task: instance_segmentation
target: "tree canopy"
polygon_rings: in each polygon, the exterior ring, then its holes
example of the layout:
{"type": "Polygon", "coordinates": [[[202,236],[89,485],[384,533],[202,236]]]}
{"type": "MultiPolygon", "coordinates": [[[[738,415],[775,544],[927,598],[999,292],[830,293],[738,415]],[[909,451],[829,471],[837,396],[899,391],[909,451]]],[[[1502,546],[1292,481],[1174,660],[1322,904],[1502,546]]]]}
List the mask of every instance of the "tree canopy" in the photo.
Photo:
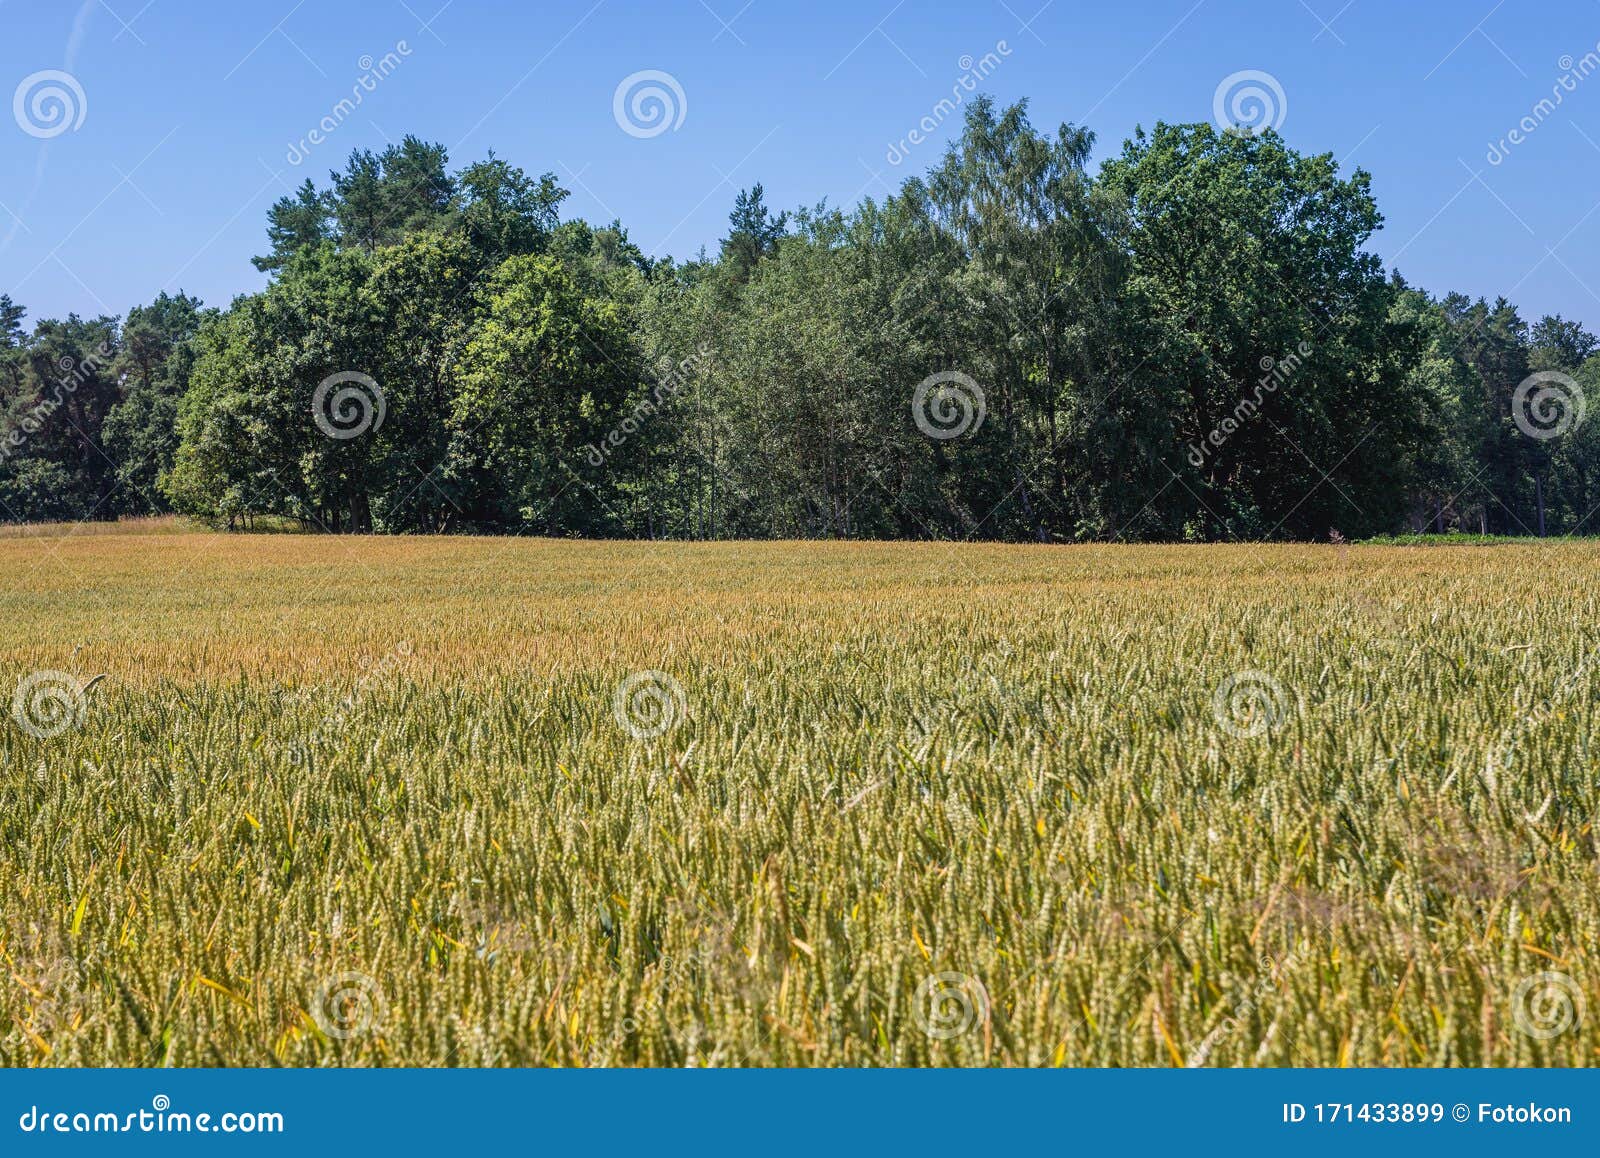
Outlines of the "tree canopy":
{"type": "Polygon", "coordinates": [[[26,322],[23,307],[0,295],[0,520],[84,519],[175,510],[227,527],[250,527],[266,516],[325,532],[505,532],[587,536],[992,538],[1031,541],[1323,538],[1416,529],[1542,534],[1589,532],[1600,497],[1600,437],[1584,403],[1600,383],[1600,338],[1561,316],[1525,322],[1511,303],[1432,295],[1386,270],[1367,246],[1382,222],[1367,173],[1291,149],[1279,135],[1157,123],[1091,173],[1092,134],[1080,126],[1035,129],[1024,103],[1004,108],[980,97],[939,163],[883,200],[773,212],[760,183],[738,193],[716,258],[649,259],[621,225],[561,219],[567,190],[494,156],[454,171],[444,148],[410,136],[381,152],[357,149],[324,188],[309,180],[268,210],[265,288],[218,311],[180,293],[113,317],[26,322]]]}

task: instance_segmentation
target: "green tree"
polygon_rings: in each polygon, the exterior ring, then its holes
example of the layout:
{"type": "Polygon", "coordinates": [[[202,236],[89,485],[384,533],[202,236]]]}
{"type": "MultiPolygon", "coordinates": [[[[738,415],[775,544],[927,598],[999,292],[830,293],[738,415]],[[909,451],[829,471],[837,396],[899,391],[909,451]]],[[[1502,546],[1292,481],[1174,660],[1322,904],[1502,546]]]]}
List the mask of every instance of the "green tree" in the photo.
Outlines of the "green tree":
{"type": "Polygon", "coordinates": [[[121,397],[106,417],[103,429],[104,452],[114,461],[123,500],[122,510],[156,513],[168,507],[158,481],[173,467],[178,443],[177,414],[180,401],[187,388],[194,357],[192,341],[206,315],[199,300],[181,293],[173,297],[163,293],[153,303],[130,310],[122,326],[120,358],[115,369],[121,384],[121,397]]]}
{"type": "Polygon", "coordinates": [[[331,234],[329,197],[317,190],[311,180],[306,178],[293,197],[283,196],[269,209],[267,234],[271,249],[269,254],[252,258],[252,262],[259,271],[279,270],[294,255],[329,238],[331,234]]]}
{"type": "MultiPolygon", "coordinates": [[[[104,420],[118,401],[119,332],[116,317],[85,319],[73,314],[65,320],[43,319],[26,339],[6,350],[11,380],[0,399],[0,512],[7,518],[21,520],[112,519],[122,511],[125,497],[120,495],[115,463],[103,449],[104,420]]],[[[21,315],[13,305],[7,340],[17,342],[21,315]]]]}
{"type": "Polygon", "coordinates": [[[534,182],[523,170],[496,158],[491,150],[487,160],[468,167],[458,176],[461,198],[461,222],[469,242],[492,264],[509,256],[542,252],[559,222],[559,208],[570,193],[558,184],[553,174],[547,172],[534,182]]]}
{"type": "Polygon", "coordinates": [[[461,392],[452,409],[452,472],[458,477],[482,480],[474,507],[483,524],[509,529],[531,526],[549,533],[620,531],[618,511],[606,498],[616,479],[587,480],[581,473],[584,447],[599,444],[624,417],[623,404],[640,377],[635,347],[615,304],[588,297],[558,261],[544,255],[510,257],[495,271],[486,288],[486,308],[465,349],[461,392]]]}
{"type": "Polygon", "coordinates": [[[722,263],[735,283],[743,283],[761,260],[773,255],[787,231],[788,213],[771,214],[766,205],[764,187],[758,182],[752,188],[737,192],[734,208],[729,216],[730,232],[722,241],[722,263]]]}
{"type": "Polygon", "coordinates": [[[1124,295],[1139,315],[1144,356],[1125,355],[1134,381],[1161,384],[1175,394],[1155,399],[1172,420],[1186,459],[1167,484],[1170,497],[1151,515],[1153,529],[1170,535],[1176,515],[1207,537],[1279,535],[1324,538],[1333,530],[1361,534],[1388,528],[1403,517],[1415,453],[1427,429],[1428,403],[1409,375],[1416,344],[1390,322],[1394,294],[1377,257],[1361,248],[1381,221],[1364,171],[1342,180],[1332,155],[1304,156],[1288,148],[1276,134],[1218,133],[1208,125],[1158,126],[1148,135],[1141,131],[1103,171],[1102,180],[1123,202],[1131,267],[1124,295]]]}

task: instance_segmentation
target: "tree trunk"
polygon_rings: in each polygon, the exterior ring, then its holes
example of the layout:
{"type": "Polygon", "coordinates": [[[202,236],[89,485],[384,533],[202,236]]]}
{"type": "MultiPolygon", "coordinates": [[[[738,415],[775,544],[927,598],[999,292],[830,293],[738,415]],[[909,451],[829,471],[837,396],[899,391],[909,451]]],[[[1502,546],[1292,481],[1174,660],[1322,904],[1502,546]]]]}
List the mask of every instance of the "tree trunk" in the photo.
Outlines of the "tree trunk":
{"type": "Polygon", "coordinates": [[[348,511],[347,530],[354,534],[365,534],[371,531],[370,499],[365,491],[357,486],[354,480],[347,480],[346,489],[348,511]]]}

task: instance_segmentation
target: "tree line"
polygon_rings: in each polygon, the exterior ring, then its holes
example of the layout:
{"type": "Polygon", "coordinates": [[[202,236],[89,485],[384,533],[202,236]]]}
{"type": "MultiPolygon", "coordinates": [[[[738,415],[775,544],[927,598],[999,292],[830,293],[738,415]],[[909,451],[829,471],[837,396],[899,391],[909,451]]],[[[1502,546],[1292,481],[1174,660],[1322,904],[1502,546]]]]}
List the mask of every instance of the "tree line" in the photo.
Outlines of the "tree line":
{"type": "Polygon", "coordinates": [[[286,524],[330,532],[488,532],[621,537],[977,538],[1040,541],[1354,537],[1407,529],[1522,534],[1587,533],[1600,502],[1600,433],[1584,411],[1600,380],[1597,337],[1561,316],[1525,323],[1511,302],[1429,295],[1363,248],[1382,221],[1364,171],[1342,176],[1331,155],[1299,154],[1277,135],[1158,123],[1090,173],[1091,133],[1077,126],[1038,131],[1025,110],[978,99],[940,162],[882,200],[773,213],[759,184],[738,194],[718,253],[683,261],[645,255],[621,225],[562,218],[566,189],[494,157],[453,172],[444,148],[410,137],[380,153],[358,149],[322,189],[309,180],[268,212],[265,289],[215,310],[180,292],[116,317],[49,319],[26,329],[22,307],[0,295],[0,518],[13,521],[97,519],[175,511],[230,529],[286,524]]]}

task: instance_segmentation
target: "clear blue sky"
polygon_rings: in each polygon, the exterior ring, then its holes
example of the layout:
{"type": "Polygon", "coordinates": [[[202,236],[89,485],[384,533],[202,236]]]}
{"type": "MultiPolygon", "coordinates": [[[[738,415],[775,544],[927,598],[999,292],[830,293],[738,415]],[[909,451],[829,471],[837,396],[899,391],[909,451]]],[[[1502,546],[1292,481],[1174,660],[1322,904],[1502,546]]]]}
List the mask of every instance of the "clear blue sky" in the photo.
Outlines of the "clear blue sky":
{"type": "Polygon", "coordinates": [[[83,123],[46,139],[26,134],[9,108],[0,117],[0,287],[39,316],[123,311],[165,289],[184,289],[218,305],[263,283],[248,259],[262,250],[266,207],[309,173],[320,185],[353,147],[379,147],[410,132],[448,145],[453,167],[495,152],[533,172],[553,170],[573,192],[566,213],[603,221],[620,216],[644,250],[683,257],[717,243],[737,187],[764,181],[772,204],[852,203],[927,167],[956,126],[951,118],[897,167],[885,156],[959,81],[965,58],[999,60],[981,87],[1003,102],[1027,96],[1035,123],[1082,122],[1098,134],[1097,164],[1141,123],[1210,120],[1219,82],[1242,69],[1269,72],[1284,92],[1281,131],[1296,148],[1332,153],[1371,172],[1386,226],[1372,244],[1387,262],[1427,289],[1513,297],[1529,320],[1551,311],[1600,325],[1600,71],[1570,82],[1558,108],[1534,111],[1600,42],[1600,0],[1550,0],[1534,5],[1478,0],[1130,0],[1119,4],[1000,0],[585,0],[532,3],[402,0],[0,0],[0,98],[39,70],[66,70],[83,90],[83,123]],[[648,138],[623,132],[612,99],[622,78],[647,68],[672,74],[686,97],[681,126],[648,138]],[[380,59],[404,41],[408,54],[298,166],[285,155],[356,86],[365,57],[380,59]],[[1527,116],[1537,125],[1495,165],[1485,155],[1527,116]]]}

